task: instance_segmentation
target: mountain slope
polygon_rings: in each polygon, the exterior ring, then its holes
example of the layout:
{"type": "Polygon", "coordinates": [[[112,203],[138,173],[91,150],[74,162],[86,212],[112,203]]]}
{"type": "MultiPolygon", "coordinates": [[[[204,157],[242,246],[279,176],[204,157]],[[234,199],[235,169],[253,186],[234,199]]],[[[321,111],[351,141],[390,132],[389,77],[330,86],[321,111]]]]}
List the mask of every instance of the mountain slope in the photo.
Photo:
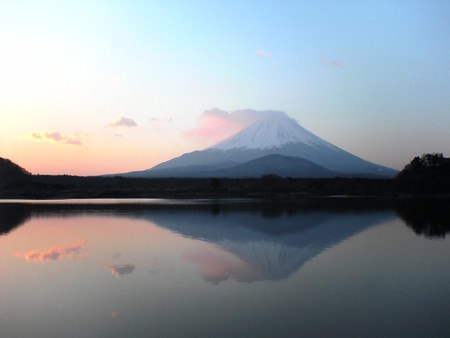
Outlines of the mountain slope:
{"type": "MultiPolygon", "coordinates": [[[[125,176],[142,177],[210,177],[211,171],[222,171],[270,155],[280,155],[286,157],[293,157],[306,160],[329,171],[341,176],[370,177],[392,177],[398,172],[392,169],[374,164],[349,153],[315,135],[302,127],[295,121],[282,112],[264,111],[260,119],[242,131],[215,145],[204,150],[187,153],[147,170],[129,173],[125,176]]],[[[329,175],[320,176],[299,172],[292,177],[329,177],[329,175]]],[[[283,170],[281,165],[279,171],[283,170]]],[[[256,171],[254,177],[258,176],[256,171]]],[[[276,172],[272,174],[280,174],[276,172]]]]}
{"type": "Polygon", "coordinates": [[[260,177],[266,175],[277,175],[283,177],[301,177],[316,178],[335,177],[337,174],[309,161],[301,158],[289,157],[276,154],[272,154],[255,159],[227,169],[218,170],[212,173],[214,177],[260,177]]]}

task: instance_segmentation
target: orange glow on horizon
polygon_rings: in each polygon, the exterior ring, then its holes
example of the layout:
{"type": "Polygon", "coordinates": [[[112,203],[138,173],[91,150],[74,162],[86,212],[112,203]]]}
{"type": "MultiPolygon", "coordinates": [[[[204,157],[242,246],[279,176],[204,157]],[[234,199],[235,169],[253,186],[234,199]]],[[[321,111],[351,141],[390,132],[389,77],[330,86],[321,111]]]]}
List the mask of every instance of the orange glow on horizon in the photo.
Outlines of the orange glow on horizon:
{"type": "Polygon", "coordinates": [[[64,175],[62,174],[85,176],[120,173],[148,169],[160,163],[180,155],[185,150],[175,148],[170,150],[162,149],[146,149],[142,147],[138,147],[131,153],[124,145],[114,144],[110,147],[103,147],[99,149],[94,149],[90,146],[61,145],[49,142],[23,142],[17,141],[21,143],[13,154],[5,154],[1,156],[9,159],[33,174],[48,175],[64,175]]]}

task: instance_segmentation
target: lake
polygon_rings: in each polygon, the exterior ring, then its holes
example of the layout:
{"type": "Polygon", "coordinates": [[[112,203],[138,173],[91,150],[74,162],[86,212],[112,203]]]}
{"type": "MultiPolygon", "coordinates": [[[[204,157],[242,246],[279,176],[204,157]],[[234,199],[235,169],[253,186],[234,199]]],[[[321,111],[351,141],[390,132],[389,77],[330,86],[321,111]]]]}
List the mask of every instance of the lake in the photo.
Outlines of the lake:
{"type": "Polygon", "coordinates": [[[450,242],[446,236],[450,228],[448,205],[444,202],[428,201],[385,202],[335,198],[288,202],[235,200],[217,201],[136,200],[9,201],[0,204],[0,337],[441,337],[450,336],[448,313],[450,302],[450,242]]]}

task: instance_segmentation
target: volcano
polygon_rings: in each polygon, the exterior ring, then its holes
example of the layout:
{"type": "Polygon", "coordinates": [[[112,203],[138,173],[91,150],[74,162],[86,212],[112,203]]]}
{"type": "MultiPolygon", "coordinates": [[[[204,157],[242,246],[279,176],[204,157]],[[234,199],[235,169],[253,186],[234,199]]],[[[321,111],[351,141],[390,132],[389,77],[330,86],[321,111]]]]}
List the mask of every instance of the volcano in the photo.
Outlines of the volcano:
{"type": "Polygon", "coordinates": [[[135,177],[246,177],[259,177],[263,175],[277,175],[283,177],[325,178],[334,177],[359,177],[390,178],[397,174],[396,170],[372,163],[356,156],[324,140],[302,127],[294,120],[282,112],[274,111],[259,112],[261,117],[257,121],[238,133],[206,149],[187,153],[146,170],[127,173],[122,176],[135,177]]]}

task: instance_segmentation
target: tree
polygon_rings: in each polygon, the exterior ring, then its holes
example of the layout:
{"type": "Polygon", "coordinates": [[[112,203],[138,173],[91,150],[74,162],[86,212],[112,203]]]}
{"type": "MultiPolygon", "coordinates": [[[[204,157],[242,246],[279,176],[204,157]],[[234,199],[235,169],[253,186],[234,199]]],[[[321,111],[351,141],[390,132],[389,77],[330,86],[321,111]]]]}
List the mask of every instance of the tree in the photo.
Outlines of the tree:
{"type": "Polygon", "coordinates": [[[400,183],[401,188],[410,192],[427,193],[437,193],[450,192],[450,158],[444,157],[442,153],[429,153],[421,155],[421,157],[416,157],[398,174],[397,178],[400,183]]]}
{"type": "Polygon", "coordinates": [[[420,172],[435,170],[444,166],[449,165],[449,159],[444,157],[442,153],[427,153],[429,154],[424,154],[420,157],[415,157],[403,170],[400,174],[420,172]]]}

